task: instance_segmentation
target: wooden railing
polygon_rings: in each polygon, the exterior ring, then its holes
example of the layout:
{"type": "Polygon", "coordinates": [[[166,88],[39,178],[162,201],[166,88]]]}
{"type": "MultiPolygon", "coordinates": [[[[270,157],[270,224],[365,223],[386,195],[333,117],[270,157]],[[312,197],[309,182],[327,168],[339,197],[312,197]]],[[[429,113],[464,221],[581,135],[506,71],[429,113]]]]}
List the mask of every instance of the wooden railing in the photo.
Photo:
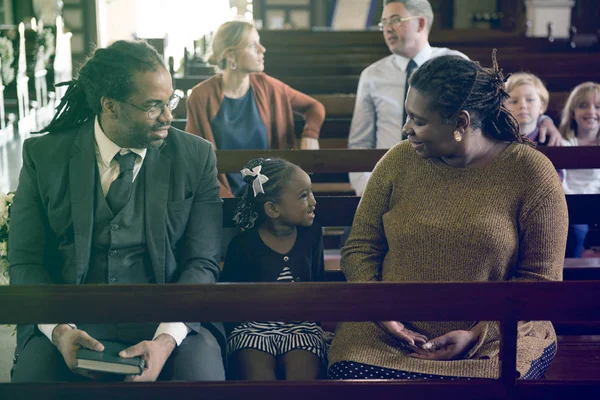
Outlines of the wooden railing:
{"type": "Polygon", "coordinates": [[[596,393],[600,390],[600,381],[517,381],[516,376],[517,322],[523,320],[564,320],[595,321],[600,318],[600,282],[537,282],[515,283],[502,282],[498,283],[302,283],[292,284],[132,285],[0,286],[0,322],[18,324],[70,321],[82,323],[172,321],[305,320],[350,321],[394,320],[476,320],[499,321],[501,328],[500,368],[497,379],[446,382],[380,381],[320,381],[291,383],[241,382],[96,383],[76,384],[0,384],[0,399],[59,399],[74,398],[97,399],[160,399],[187,396],[204,399],[237,399],[241,398],[286,399],[314,399],[407,397],[413,399],[435,398],[460,399],[573,399],[596,393]]]}

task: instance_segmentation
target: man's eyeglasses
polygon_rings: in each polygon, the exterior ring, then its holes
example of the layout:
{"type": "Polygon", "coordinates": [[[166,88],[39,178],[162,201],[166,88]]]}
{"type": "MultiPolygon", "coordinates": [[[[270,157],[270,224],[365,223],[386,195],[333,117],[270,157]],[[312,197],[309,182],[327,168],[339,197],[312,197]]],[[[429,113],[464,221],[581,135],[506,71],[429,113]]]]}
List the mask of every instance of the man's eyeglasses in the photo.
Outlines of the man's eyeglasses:
{"type": "Polygon", "coordinates": [[[153,120],[158,118],[163,112],[165,106],[170,110],[168,111],[173,111],[178,105],[180,101],[181,97],[177,94],[173,94],[169,99],[167,103],[158,103],[148,108],[144,108],[128,102],[122,101],[123,103],[127,104],[147,113],[149,119],[153,120]]]}
{"type": "Polygon", "coordinates": [[[421,16],[417,16],[403,17],[396,15],[392,17],[388,20],[382,19],[378,25],[379,30],[382,31],[386,28],[384,27],[389,24],[392,28],[396,28],[397,27],[404,22],[410,20],[419,18],[423,18],[421,16]]]}

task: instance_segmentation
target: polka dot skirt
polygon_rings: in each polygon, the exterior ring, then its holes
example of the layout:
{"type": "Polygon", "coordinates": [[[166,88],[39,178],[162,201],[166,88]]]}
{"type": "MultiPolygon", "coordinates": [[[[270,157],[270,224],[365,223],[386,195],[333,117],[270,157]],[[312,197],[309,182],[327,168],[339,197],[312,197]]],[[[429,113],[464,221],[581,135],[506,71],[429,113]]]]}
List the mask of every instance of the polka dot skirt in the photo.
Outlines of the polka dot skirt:
{"type": "MultiPolygon", "coordinates": [[[[328,371],[328,379],[336,380],[341,379],[388,379],[411,380],[471,380],[476,378],[449,376],[434,375],[404,371],[380,367],[371,365],[348,361],[341,361],[333,364],[328,371]]],[[[538,379],[542,379],[554,358],[557,347],[555,342],[544,350],[542,356],[532,362],[530,369],[521,379],[529,380],[538,379]]]]}
{"type": "Polygon", "coordinates": [[[388,379],[411,380],[470,380],[475,378],[433,375],[390,369],[361,363],[346,361],[341,361],[333,364],[328,371],[328,379],[388,379]]]}
{"type": "Polygon", "coordinates": [[[545,373],[549,367],[554,358],[556,353],[557,347],[556,343],[552,343],[551,345],[545,348],[541,356],[537,359],[532,362],[529,371],[523,375],[522,379],[527,380],[538,379],[542,379],[545,373]]]}

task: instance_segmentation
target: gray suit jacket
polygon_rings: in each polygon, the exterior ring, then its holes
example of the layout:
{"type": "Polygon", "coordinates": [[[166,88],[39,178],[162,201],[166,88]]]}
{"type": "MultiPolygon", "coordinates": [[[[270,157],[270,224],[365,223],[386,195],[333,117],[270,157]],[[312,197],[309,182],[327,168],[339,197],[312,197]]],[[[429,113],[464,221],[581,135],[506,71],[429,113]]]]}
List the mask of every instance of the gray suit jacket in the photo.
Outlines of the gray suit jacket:
{"type": "MultiPolygon", "coordinates": [[[[93,223],[96,164],[93,120],[76,129],[62,133],[50,134],[26,140],[23,147],[23,165],[11,215],[11,225],[9,241],[9,269],[11,284],[82,284],[89,265],[93,223]],[[63,243],[73,241],[76,247],[76,262],[65,266],[59,256],[58,247],[63,243]]],[[[172,128],[160,149],[149,149],[144,160],[145,176],[145,230],[147,247],[157,283],[214,283],[218,280],[222,224],[222,201],[219,196],[214,148],[209,142],[196,136],[172,128]]],[[[19,326],[17,340],[20,349],[34,333],[34,326],[19,326]]],[[[223,333],[221,324],[207,324],[219,332],[223,333]]],[[[192,330],[198,330],[200,323],[187,323],[192,330]]]]}

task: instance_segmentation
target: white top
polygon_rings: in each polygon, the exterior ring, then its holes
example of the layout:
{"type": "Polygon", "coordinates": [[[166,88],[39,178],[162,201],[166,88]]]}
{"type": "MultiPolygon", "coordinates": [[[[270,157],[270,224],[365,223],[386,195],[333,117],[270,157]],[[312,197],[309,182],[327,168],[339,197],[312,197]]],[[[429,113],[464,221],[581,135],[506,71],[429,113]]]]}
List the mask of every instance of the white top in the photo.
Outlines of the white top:
{"type": "MultiPolygon", "coordinates": [[[[356,100],[349,136],[348,148],[367,149],[373,148],[384,149],[390,148],[402,140],[402,124],[404,108],[404,98],[406,75],[406,70],[410,59],[398,55],[392,54],[372,64],[361,73],[358,85],[356,100]]],[[[431,47],[428,43],[413,59],[418,67],[431,58],[447,55],[455,55],[469,59],[464,53],[446,48],[431,47]]],[[[350,181],[357,195],[361,195],[370,176],[370,172],[364,173],[350,173],[350,181]]]]}
{"type": "MultiPolygon", "coordinates": [[[[113,158],[118,153],[125,154],[131,152],[137,153],[140,157],[136,157],[133,173],[134,182],[141,168],[148,149],[125,149],[120,147],[109,139],[103,131],[96,116],[94,125],[95,145],[95,150],[102,189],[105,196],[108,192],[111,183],[117,178],[120,172],[120,167],[119,162],[113,158]]],[[[179,346],[190,331],[189,327],[183,323],[174,322],[172,323],[161,323],[158,327],[153,339],[163,333],[171,335],[179,346]]],[[[38,328],[52,343],[52,333],[57,324],[38,324],[38,328]]],[[[74,324],[68,324],[74,327],[74,324]]]]}
{"type": "MultiPolygon", "coordinates": [[[[563,187],[565,194],[600,194],[600,169],[569,169],[564,171],[563,187]]],[[[573,138],[568,140],[562,139],[562,146],[579,146],[577,138],[573,138]]]]}

